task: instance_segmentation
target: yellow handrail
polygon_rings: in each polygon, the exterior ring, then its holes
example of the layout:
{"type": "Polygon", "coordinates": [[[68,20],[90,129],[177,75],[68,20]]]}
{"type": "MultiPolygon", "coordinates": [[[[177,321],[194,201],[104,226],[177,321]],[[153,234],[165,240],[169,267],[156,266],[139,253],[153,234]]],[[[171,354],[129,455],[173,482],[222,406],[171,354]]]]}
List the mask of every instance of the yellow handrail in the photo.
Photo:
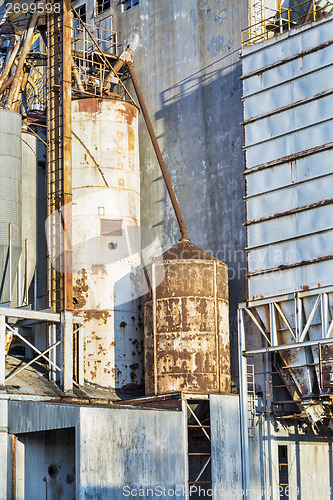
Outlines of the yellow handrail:
{"type": "Polygon", "coordinates": [[[318,10],[316,7],[316,0],[310,0],[311,10],[309,7],[309,0],[305,0],[305,1],[298,3],[293,8],[286,8],[281,6],[280,0],[275,15],[264,18],[260,21],[255,23],[241,31],[241,42],[242,46],[257,42],[263,39],[266,40],[269,36],[270,33],[274,33],[281,32],[286,30],[290,31],[294,26],[302,24],[302,22],[308,22],[311,16],[314,22],[321,17],[323,16],[316,13],[327,13],[327,7],[333,7],[333,2],[329,2],[318,10]],[[300,8],[303,13],[300,16],[300,8]]]}

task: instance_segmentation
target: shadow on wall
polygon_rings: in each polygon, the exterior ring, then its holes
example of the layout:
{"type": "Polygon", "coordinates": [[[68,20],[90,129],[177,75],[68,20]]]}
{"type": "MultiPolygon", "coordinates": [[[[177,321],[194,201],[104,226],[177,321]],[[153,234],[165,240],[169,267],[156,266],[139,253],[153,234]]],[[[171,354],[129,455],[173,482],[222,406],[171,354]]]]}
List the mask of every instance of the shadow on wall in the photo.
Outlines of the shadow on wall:
{"type": "MultiPolygon", "coordinates": [[[[243,175],[244,167],[241,92],[241,63],[225,64],[233,53],[229,54],[179,82],[161,93],[161,107],[154,119],[164,121],[163,134],[158,137],[170,175],[192,242],[227,264],[229,269],[231,346],[233,375],[237,375],[237,304],[244,300],[244,272],[246,268],[246,259],[244,249],[246,245],[246,236],[243,224],[245,220],[245,208],[243,197],[245,193],[243,175]]],[[[179,233],[177,223],[164,190],[163,207],[168,204],[156,225],[163,225],[166,237],[165,246],[171,247],[179,233]]],[[[143,190],[149,190],[149,186],[143,186],[143,190]]]]}

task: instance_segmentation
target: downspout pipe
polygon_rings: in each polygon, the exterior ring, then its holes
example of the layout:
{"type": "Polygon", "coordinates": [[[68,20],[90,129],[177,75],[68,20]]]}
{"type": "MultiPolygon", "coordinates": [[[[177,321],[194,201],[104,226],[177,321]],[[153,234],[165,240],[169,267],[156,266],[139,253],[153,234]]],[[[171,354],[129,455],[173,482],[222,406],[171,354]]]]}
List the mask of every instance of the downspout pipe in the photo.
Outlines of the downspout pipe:
{"type": "Polygon", "coordinates": [[[128,58],[126,62],[132,81],[136,93],[144,118],[152,143],[167,189],[171,201],[179,226],[182,237],[181,240],[189,240],[187,229],[185,225],[177,199],[174,192],[166,166],[155,134],[153,128],[144,100],[143,96],[134,71],[132,58],[128,58]]]}
{"type": "MultiPolygon", "coordinates": [[[[118,73],[123,66],[128,62],[132,62],[132,57],[131,53],[130,48],[127,48],[119,57],[116,63],[114,64],[113,69],[115,73],[118,73]]],[[[110,84],[113,77],[115,76],[113,72],[109,72],[111,73],[106,77],[104,81],[104,85],[109,84],[110,84]]]]}
{"type": "Polygon", "coordinates": [[[74,60],[72,56],[72,69],[75,80],[78,86],[79,91],[81,92],[85,92],[85,91],[84,87],[80,78],[79,72],[76,65],[74,60]]]}

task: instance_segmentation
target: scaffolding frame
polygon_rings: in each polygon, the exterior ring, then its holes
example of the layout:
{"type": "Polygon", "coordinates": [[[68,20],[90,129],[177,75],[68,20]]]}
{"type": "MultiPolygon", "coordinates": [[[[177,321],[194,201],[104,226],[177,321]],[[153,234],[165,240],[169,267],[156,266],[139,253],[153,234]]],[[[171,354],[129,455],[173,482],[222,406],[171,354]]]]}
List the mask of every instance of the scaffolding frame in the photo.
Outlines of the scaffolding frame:
{"type": "MultiPolygon", "coordinates": [[[[238,349],[239,371],[240,401],[241,431],[243,478],[243,488],[246,493],[245,498],[250,500],[249,439],[251,429],[249,424],[251,420],[250,414],[252,407],[249,393],[248,378],[248,357],[263,354],[276,353],[280,351],[291,350],[308,347],[318,347],[320,354],[322,345],[333,345],[333,320],[330,316],[328,294],[333,292],[333,286],[331,286],[263,299],[239,304],[237,313],[238,327],[238,349]],[[251,323],[264,340],[266,347],[251,349],[247,349],[246,338],[245,316],[249,318],[251,323]],[[287,344],[281,343],[276,326],[276,319],[277,315],[284,324],[294,341],[287,344]],[[321,329],[321,334],[319,338],[306,340],[315,317],[316,311],[320,311],[321,329]],[[267,306],[269,310],[269,329],[254,315],[256,308],[261,306],[267,306]],[[285,301],[292,301],[294,306],[294,325],[290,324],[281,306],[285,301]],[[303,301],[307,298],[314,299],[314,304],[305,322],[304,320],[304,306],[303,301]]],[[[259,418],[257,425],[265,413],[272,414],[273,397],[271,385],[269,405],[262,411],[258,410],[259,418]]],[[[291,400],[277,403],[298,403],[302,400],[291,400]]],[[[322,360],[319,358],[319,364],[320,378],[322,360]]]]}

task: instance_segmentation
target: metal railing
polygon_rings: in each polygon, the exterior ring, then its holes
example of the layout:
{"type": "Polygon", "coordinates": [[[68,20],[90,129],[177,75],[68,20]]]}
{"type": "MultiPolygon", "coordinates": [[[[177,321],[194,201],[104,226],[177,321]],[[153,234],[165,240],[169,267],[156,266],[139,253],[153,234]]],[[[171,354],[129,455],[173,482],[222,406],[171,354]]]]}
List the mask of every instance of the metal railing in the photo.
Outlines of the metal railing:
{"type": "Polygon", "coordinates": [[[103,96],[103,83],[108,73],[105,63],[100,53],[116,56],[117,52],[117,32],[108,30],[84,23],[86,25],[78,24],[72,28],[72,36],[73,72],[76,82],[75,86],[82,93],[89,95],[99,96],[103,96]],[[101,52],[97,51],[97,45],[101,52]]]}
{"type": "Polygon", "coordinates": [[[85,23],[86,30],[79,22],[77,25],[72,27],[72,48],[75,54],[81,54],[84,58],[88,58],[96,50],[94,45],[97,43],[103,52],[117,56],[117,32],[85,23]],[[94,40],[95,40],[95,44],[94,43],[87,33],[88,29],[94,40]]]}
{"type": "Polygon", "coordinates": [[[303,25],[320,19],[328,16],[333,13],[333,2],[322,0],[308,0],[296,4],[293,8],[280,7],[276,10],[269,8],[264,8],[263,19],[242,30],[241,33],[241,42],[242,46],[251,45],[270,38],[278,34],[288,31],[297,26],[303,25]],[[265,14],[269,10],[275,14],[265,18],[265,14]]]}
{"type": "Polygon", "coordinates": [[[126,66],[120,65],[117,70],[121,72],[116,74],[113,68],[114,63],[117,59],[118,33],[107,29],[87,24],[83,22],[76,10],[72,8],[77,23],[72,29],[72,70],[73,80],[72,91],[80,95],[105,97],[114,96],[114,92],[123,99],[128,98],[129,102],[135,103],[127,88],[129,73],[126,66]]]}
{"type": "Polygon", "coordinates": [[[82,330],[84,326],[80,317],[74,316],[70,313],[54,313],[46,311],[0,307],[0,389],[4,389],[9,380],[31,367],[40,375],[45,377],[54,382],[59,383],[62,389],[66,391],[72,391],[73,385],[84,385],[84,338],[82,330]],[[29,337],[19,332],[20,327],[26,320],[32,324],[43,323],[46,327],[41,335],[29,337]],[[13,351],[11,355],[11,343],[15,338],[14,350],[18,347],[24,347],[24,355],[23,360],[13,351]],[[13,356],[8,366],[9,370],[6,376],[6,355],[13,356]],[[33,344],[41,344],[46,344],[43,351],[33,344]],[[17,321],[12,324],[7,320],[14,317],[17,321]],[[15,358],[21,362],[12,362],[15,358]]]}

